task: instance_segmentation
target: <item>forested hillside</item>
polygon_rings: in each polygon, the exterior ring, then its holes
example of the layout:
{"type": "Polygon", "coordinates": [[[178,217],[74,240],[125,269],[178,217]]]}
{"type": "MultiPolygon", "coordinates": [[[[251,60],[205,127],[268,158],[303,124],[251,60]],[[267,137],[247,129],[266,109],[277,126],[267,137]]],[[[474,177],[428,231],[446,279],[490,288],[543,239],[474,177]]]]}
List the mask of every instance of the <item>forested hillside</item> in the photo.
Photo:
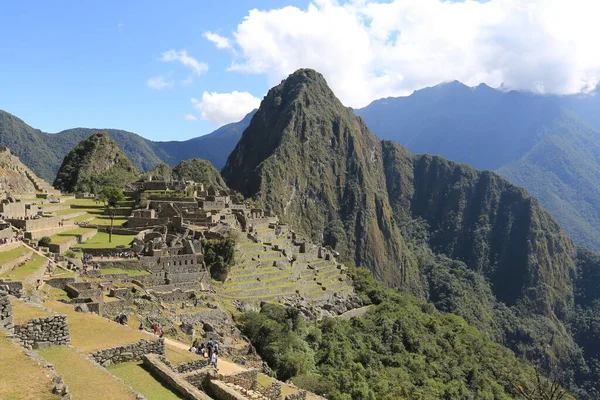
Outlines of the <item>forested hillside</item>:
{"type": "Polygon", "coordinates": [[[600,251],[600,176],[600,130],[600,120],[595,117],[599,96],[547,96],[513,91],[509,92],[493,89],[483,84],[470,88],[457,81],[417,91],[410,96],[377,100],[365,108],[355,111],[380,138],[398,141],[413,152],[439,155],[483,169],[495,170],[515,184],[524,187],[541,202],[578,244],[600,251]]]}
{"type": "MultiPolygon", "coordinates": [[[[413,155],[396,143],[378,140],[352,111],[342,106],[320,75],[312,70],[299,70],[269,92],[223,170],[224,178],[230,186],[275,212],[297,230],[338,250],[346,260],[371,269],[378,278],[392,286],[398,286],[434,303],[440,309],[461,315],[492,338],[533,362],[540,363],[548,372],[556,367],[564,369],[567,385],[582,398],[595,398],[599,378],[594,370],[595,347],[587,348],[571,327],[574,310],[579,306],[588,311],[590,306],[575,301],[581,280],[577,278],[582,262],[581,253],[553,219],[529,193],[495,174],[430,155],[413,155]]],[[[595,335],[585,327],[585,338],[595,335]]]]}

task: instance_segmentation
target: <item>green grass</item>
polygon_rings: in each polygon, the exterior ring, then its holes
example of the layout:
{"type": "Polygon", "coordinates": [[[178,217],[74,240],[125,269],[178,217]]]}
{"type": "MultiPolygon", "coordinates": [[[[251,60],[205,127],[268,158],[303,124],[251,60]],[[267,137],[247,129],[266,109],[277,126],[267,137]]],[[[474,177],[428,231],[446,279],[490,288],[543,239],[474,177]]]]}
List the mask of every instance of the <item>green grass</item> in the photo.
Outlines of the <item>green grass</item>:
{"type": "Polygon", "coordinates": [[[128,269],[114,268],[104,268],[106,269],[101,269],[100,271],[102,275],[115,274],[126,274],[130,276],[137,276],[150,275],[149,271],[139,270],[128,269]]]}
{"type": "Polygon", "coordinates": [[[179,348],[169,344],[165,342],[165,351],[167,359],[174,365],[177,365],[204,358],[201,356],[179,348]]]}
{"type": "Polygon", "coordinates": [[[117,379],[105,370],[96,367],[82,355],[75,350],[64,346],[57,346],[38,351],[40,355],[49,362],[53,364],[55,369],[69,387],[74,399],[98,400],[113,399],[135,399],[135,395],[129,391],[123,382],[117,379]]]}
{"type": "Polygon", "coordinates": [[[179,396],[158,381],[143,367],[142,363],[129,362],[110,366],[108,369],[112,374],[122,379],[125,383],[133,388],[137,392],[149,399],[156,400],[176,400],[180,398],[179,396]]]}
{"type": "Polygon", "coordinates": [[[31,251],[30,249],[23,246],[10,250],[6,251],[0,251],[0,265],[6,264],[7,263],[31,251]]]}
{"type": "Polygon", "coordinates": [[[51,244],[63,244],[77,236],[82,235],[91,231],[91,229],[87,228],[75,228],[71,230],[51,236],[51,244]]]}
{"type": "Polygon", "coordinates": [[[26,302],[11,298],[11,302],[13,313],[13,322],[15,325],[23,323],[35,318],[42,318],[47,317],[53,315],[53,314],[42,309],[33,306],[25,303],[26,302]]]}
{"type": "Polygon", "coordinates": [[[4,333],[0,333],[0,399],[9,400],[44,400],[59,399],[60,397],[51,393],[53,386],[50,379],[42,367],[38,365],[23,353],[20,347],[12,343],[5,337],[4,333]]]}
{"type": "Polygon", "coordinates": [[[9,278],[16,281],[21,281],[25,279],[34,273],[47,264],[48,260],[46,258],[34,253],[32,259],[22,266],[15,269],[9,270],[2,274],[0,274],[0,278],[9,278]]]}
{"type": "Polygon", "coordinates": [[[98,232],[94,237],[78,245],[78,247],[85,248],[113,248],[118,246],[122,246],[129,247],[129,246],[135,237],[135,235],[118,235],[112,234],[112,243],[109,243],[109,234],[104,232],[98,232]]]}
{"type": "Polygon", "coordinates": [[[91,313],[81,313],[75,312],[72,306],[55,301],[46,301],[45,306],[59,313],[67,315],[71,336],[71,344],[86,353],[92,353],[101,349],[120,346],[137,342],[142,339],[152,339],[149,336],[135,329],[117,323],[91,313]]]}

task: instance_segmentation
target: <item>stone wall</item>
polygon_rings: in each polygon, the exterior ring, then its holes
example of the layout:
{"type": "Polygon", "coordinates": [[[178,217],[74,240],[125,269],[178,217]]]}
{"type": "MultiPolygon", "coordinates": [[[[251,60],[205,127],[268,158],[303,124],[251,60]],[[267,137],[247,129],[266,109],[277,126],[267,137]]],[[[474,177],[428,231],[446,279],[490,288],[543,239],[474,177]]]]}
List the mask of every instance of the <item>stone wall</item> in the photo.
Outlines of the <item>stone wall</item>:
{"type": "Polygon", "coordinates": [[[23,288],[23,283],[19,281],[5,281],[0,279],[0,288],[4,291],[8,292],[8,294],[13,296],[19,298],[23,297],[25,295],[25,291],[23,288]]]}
{"type": "Polygon", "coordinates": [[[70,333],[66,315],[54,315],[43,318],[35,318],[24,324],[14,326],[14,336],[25,348],[44,348],[49,346],[70,344],[70,333]]]}
{"type": "Polygon", "coordinates": [[[221,381],[235,385],[239,386],[247,390],[253,390],[256,384],[258,377],[258,370],[254,369],[228,374],[219,374],[217,378],[221,381]]]}
{"type": "Polygon", "coordinates": [[[138,342],[126,345],[101,350],[91,354],[92,358],[98,363],[104,366],[126,362],[142,360],[144,355],[151,354],[165,355],[165,351],[164,340],[152,341],[143,339],[138,342]]]}
{"type": "Polygon", "coordinates": [[[191,290],[187,291],[184,291],[178,288],[174,290],[169,292],[159,292],[151,290],[152,295],[159,299],[159,301],[167,303],[175,303],[190,300],[195,298],[196,296],[195,292],[191,290]]]}
{"type": "Polygon", "coordinates": [[[76,282],[76,278],[72,277],[67,277],[65,278],[53,278],[46,281],[46,285],[47,284],[53,287],[64,290],[66,285],[69,284],[76,282]]]}
{"type": "Polygon", "coordinates": [[[307,396],[307,392],[302,390],[301,390],[296,393],[294,393],[290,394],[285,397],[285,400],[306,400],[307,396]]]}
{"type": "Polygon", "coordinates": [[[60,227],[59,228],[58,223],[56,226],[32,231],[25,231],[25,238],[32,240],[37,240],[45,236],[53,236],[53,235],[69,231],[75,228],[72,221],[68,220],[64,220],[64,226],[60,227]]]}
{"type": "MultiPolygon", "coordinates": [[[[7,221],[11,223],[15,227],[28,231],[46,229],[51,228],[58,227],[59,223],[63,218],[61,217],[49,217],[47,218],[31,219],[27,220],[23,219],[8,219],[7,221]]],[[[65,221],[65,225],[66,224],[71,221],[65,221]]]]}
{"type": "Polygon", "coordinates": [[[0,290],[0,328],[3,328],[11,332],[13,331],[13,324],[12,307],[10,301],[8,297],[8,293],[0,290]]]}
{"type": "Polygon", "coordinates": [[[266,387],[262,386],[257,383],[254,388],[254,390],[260,393],[265,397],[271,400],[280,400],[282,395],[282,385],[280,381],[275,381],[266,387]]]}
{"type": "Polygon", "coordinates": [[[160,357],[152,354],[143,356],[144,366],[156,377],[162,382],[182,396],[184,399],[201,400],[211,400],[211,398],[188,382],[176,373],[166,364],[161,361],[160,357]]]}
{"type": "Polygon", "coordinates": [[[210,393],[213,398],[220,400],[247,400],[248,398],[232,388],[228,387],[226,383],[216,380],[209,380],[209,387],[210,393]]]}
{"type": "Polygon", "coordinates": [[[181,364],[176,366],[175,369],[178,373],[182,374],[198,370],[208,366],[209,364],[209,360],[207,359],[199,359],[201,360],[196,360],[186,363],[181,364]]]}
{"type": "Polygon", "coordinates": [[[75,236],[71,239],[63,243],[59,244],[55,244],[51,243],[49,246],[49,250],[53,253],[57,254],[61,254],[77,244],[85,241],[96,235],[97,231],[96,229],[90,229],[89,231],[79,235],[75,236]]]}

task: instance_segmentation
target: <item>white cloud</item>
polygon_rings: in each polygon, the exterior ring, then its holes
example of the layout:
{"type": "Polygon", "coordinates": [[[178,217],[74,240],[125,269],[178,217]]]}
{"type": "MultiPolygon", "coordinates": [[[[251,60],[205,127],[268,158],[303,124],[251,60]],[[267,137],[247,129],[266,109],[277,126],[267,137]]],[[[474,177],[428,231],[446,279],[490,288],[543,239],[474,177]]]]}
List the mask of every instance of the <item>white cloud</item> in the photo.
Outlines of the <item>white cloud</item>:
{"type": "Polygon", "coordinates": [[[221,93],[211,92],[211,93],[204,91],[201,101],[192,97],[191,101],[194,105],[201,113],[202,118],[210,121],[219,126],[234,122],[240,121],[244,116],[254,109],[259,107],[260,103],[260,99],[247,92],[242,92],[234,91],[230,93],[221,93]]]}
{"type": "Polygon", "coordinates": [[[192,114],[188,114],[183,118],[186,120],[192,121],[196,121],[197,119],[198,118],[194,115],[192,114]]]}
{"type": "Polygon", "coordinates": [[[231,46],[229,39],[218,34],[208,31],[206,32],[205,32],[203,36],[208,40],[215,44],[216,48],[223,49],[230,48],[231,46]]]}
{"type": "Polygon", "coordinates": [[[147,86],[153,89],[161,90],[167,88],[172,87],[174,83],[163,76],[162,75],[158,75],[150,78],[146,81],[147,86]]]}
{"type": "Polygon", "coordinates": [[[186,50],[177,51],[175,50],[169,50],[162,53],[161,57],[161,61],[170,62],[179,62],[185,66],[191,69],[195,74],[199,75],[208,71],[208,63],[200,62],[188,54],[186,50]]]}
{"type": "Polygon", "coordinates": [[[600,10],[600,2],[585,0],[502,0],[453,2],[437,0],[396,0],[380,3],[370,0],[349,0],[340,3],[334,0],[315,0],[305,10],[290,6],[266,11],[251,10],[234,32],[232,70],[255,74],[266,74],[270,84],[275,84],[298,68],[305,67],[314,68],[323,74],[344,104],[360,108],[377,98],[410,94],[413,90],[456,79],[470,85],[485,82],[491,86],[564,94],[590,90],[600,81],[600,53],[597,49],[597,39],[600,35],[600,25],[596,20],[600,10]]]}

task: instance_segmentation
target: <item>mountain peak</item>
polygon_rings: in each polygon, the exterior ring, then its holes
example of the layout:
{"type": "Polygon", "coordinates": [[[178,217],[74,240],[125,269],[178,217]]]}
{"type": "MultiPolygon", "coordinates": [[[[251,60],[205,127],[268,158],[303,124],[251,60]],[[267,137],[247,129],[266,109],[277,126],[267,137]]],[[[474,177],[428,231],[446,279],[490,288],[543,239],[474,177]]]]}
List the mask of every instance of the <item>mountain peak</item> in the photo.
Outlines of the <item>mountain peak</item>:
{"type": "Polygon", "coordinates": [[[111,186],[122,187],[136,180],[139,174],[136,169],[114,140],[105,132],[97,132],[82,141],[67,154],[60,168],[55,181],[54,186],[66,192],[95,192],[100,186],[111,186]]]}

